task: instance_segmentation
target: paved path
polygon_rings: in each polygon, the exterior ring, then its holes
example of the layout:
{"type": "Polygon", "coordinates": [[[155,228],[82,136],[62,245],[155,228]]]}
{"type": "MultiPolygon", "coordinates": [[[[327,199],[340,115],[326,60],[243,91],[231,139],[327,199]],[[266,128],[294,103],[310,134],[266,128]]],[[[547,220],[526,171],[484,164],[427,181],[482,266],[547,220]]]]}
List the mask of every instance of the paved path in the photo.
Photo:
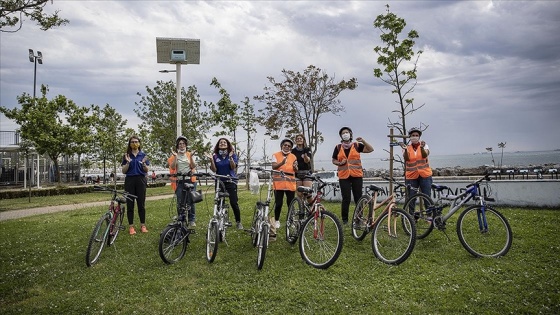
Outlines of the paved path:
{"type": "MultiPolygon", "coordinates": [[[[98,201],[100,202],[95,202],[78,204],[74,204],[33,208],[16,210],[6,211],[0,212],[0,221],[16,219],[35,215],[66,211],[74,210],[82,208],[90,207],[101,206],[109,204],[109,201],[98,201]]],[[[172,198],[173,195],[161,195],[148,197],[147,196],[146,200],[156,200],[161,199],[172,198]]]]}

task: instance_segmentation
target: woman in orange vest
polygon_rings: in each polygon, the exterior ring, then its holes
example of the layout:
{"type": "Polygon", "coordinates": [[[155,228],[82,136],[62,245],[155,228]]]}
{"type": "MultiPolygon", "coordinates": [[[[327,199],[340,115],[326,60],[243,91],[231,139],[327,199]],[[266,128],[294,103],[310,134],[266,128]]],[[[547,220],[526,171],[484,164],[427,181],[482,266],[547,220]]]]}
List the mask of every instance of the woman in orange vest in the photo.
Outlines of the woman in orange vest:
{"type": "Polygon", "coordinates": [[[273,155],[271,165],[273,170],[282,171],[293,174],[288,176],[282,176],[275,174],[272,175],[275,199],[274,218],[273,227],[276,229],[280,228],[280,222],[279,220],[282,208],[283,198],[285,194],[286,196],[288,208],[294,198],[296,189],[296,181],[295,174],[298,170],[297,157],[292,153],[293,143],[290,139],[283,139],[280,145],[281,150],[273,155]]]}
{"type": "MultiPolygon", "coordinates": [[[[191,153],[187,151],[187,146],[188,142],[186,137],[180,135],[176,140],[176,151],[172,150],[172,154],[168,159],[170,173],[174,174],[179,172],[182,173],[195,172],[196,165],[191,153]]],[[[182,189],[178,189],[176,188],[184,183],[194,183],[196,186],[196,179],[194,176],[183,181],[182,178],[171,177],[171,183],[177,198],[177,209],[179,212],[179,201],[182,200],[182,189]]],[[[191,205],[191,211],[188,218],[189,226],[194,227],[196,226],[195,221],[195,211],[194,202],[191,205]]]]}
{"type": "Polygon", "coordinates": [[[342,198],[341,211],[342,221],[345,226],[348,222],[348,216],[351,199],[352,194],[355,202],[361,197],[363,186],[363,170],[360,153],[369,153],[374,150],[373,146],[360,137],[356,137],[356,142],[352,142],[353,138],[352,130],[348,127],[343,127],[338,131],[341,138],[341,143],[336,146],[333,152],[332,159],[332,163],[338,167],[338,175],[342,198]]]}
{"type": "MultiPolygon", "coordinates": [[[[415,188],[419,187],[421,192],[428,195],[431,195],[432,174],[432,170],[428,162],[429,148],[425,141],[419,141],[422,134],[422,132],[419,128],[413,127],[408,132],[410,141],[407,146],[402,145],[403,151],[403,155],[405,162],[406,171],[405,176],[405,181],[407,185],[410,185],[415,188]]],[[[409,197],[415,194],[416,190],[410,189],[408,190],[409,197]]]]}

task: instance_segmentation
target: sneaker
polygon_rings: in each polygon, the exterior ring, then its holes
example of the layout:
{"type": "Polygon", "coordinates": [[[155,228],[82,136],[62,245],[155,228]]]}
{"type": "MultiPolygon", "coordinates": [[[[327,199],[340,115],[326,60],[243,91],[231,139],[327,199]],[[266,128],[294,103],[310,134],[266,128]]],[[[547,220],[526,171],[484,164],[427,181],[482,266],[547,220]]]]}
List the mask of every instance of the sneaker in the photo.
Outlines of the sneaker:
{"type": "Polygon", "coordinates": [[[276,221],[275,222],[275,228],[278,229],[280,228],[280,221],[278,220],[276,221]]]}
{"type": "Polygon", "coordinates": [[[240,223],[242,222],[237,222],[236,225],[237,229],[242,230],[244,229],[242,224],[240,223]]]}
{"type": "Polygon", "coordinates": [[[129,234],[132,235],[136,234],[135,228],[132,226],[130,226],[129,229],[129,234]]]}
{"type": "Polygon", "coordinates": [[[141,232],[144,233],[148,233],[148,231],[145,225],[142,225],[141,228],[141,232]]]}
{"type": "Polygon", "coordinates": [[[194,221],[190,221],[192,222],[189,222],[189,227],[196,227],[196,223],[194,221]]]}

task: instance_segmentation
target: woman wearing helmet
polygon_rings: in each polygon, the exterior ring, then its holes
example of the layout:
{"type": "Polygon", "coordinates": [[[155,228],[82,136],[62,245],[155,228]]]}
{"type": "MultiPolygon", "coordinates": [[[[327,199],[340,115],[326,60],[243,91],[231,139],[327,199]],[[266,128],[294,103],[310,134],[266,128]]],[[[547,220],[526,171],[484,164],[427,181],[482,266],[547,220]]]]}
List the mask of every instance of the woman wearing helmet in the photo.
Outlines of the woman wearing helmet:
{"type": "Polygon", "coordinates": [[[336,146],[333,152],[332,159],[332,163],[337,166],[339,182],[342,198],[341,211],[342,221],[345,226],[348,222],[348,216],[351,199],[352,194],[355,202],[361,197],[363,186],[363,170],[360,153],[369,153],[374,150],[373,146],[360,137],[356,137],[356,142],[352,142],[353,138],[352,130],[348,127],[342,127],[339,131],[339,135],[341,139],[341,143],[336,146]]]}
{"type": "MultiPolygon", "coordinates": [[[[180,135],[176,140],[175,150],[172,149],[172,155],[168,159],[169,168],[171,174],[194,172],[196,167],[192,154],[186,150],[188,142],[186,137],[180,135]]],[[[192,183],[196,184],[196,177],[192,177],[184,180],[177,178],[172,181],[172,189],[174,189],[178,201],[182,199],[182,189],[175,189],[185,183],[192,183]]],[[[188,215],[188,219],[190,227],[195,227],[195,211],[194,202],[191,205],[191,210],[188,215]]],[[[177,211],[179,211],[179,201],[177,204],[177,211]]]]}
{"type": "Polygon", "coordinates": [[[292,175],[281,176],[277,174],[272,174],[275,199],[274,220],[272,223],[271,235],[275,237],[276,229],[280,228],[280,222],[279,220],[282,208],[283,198],[286,194],[287,204],[288,208],[294,198],[296,189],[296,178],[294,176],[298,169],[297,160],[296,156],[292,153],[293,143],[291,139],[284,139],[280,144],[281,150],[272,156],[272,169],[292,174],[292,175]]]}
{"type": "MultiPolygon", "coordinates": [[[[417,188],[419,187],[421,192],[430,196],[431,191],[432,177],[432,170],[428,162],[429,148],[425,141],[419,139],[421,138],[422,132],[419,128],[413,127],[408,132],[410,141],[409,141],[408,145],[402,145],[403,151],[403,155],[405,162],[405,182],[412,187],[417,188]]],[[[416,190],[408,188],[409,197],[415,194],[416,190]]]]}
{"type": "MultiPolygon", "coordinates": [[[[141,142],[138,136],[134,135],[129,138],[128,143],[127,151],[122,160],[122,173],[126,174],[124,186],[126,192],[130,193],[137,196],[136,201],[138,208],[138,213],[141,225],[141,232],[146,233],[148,232],[145,224],[146,212],[145,205],[147,181],[146,177],[150,163],[146,155],[141,149],[141,142]]],[[[127,200],[127,217],[129,224],[129,234],[133,236],[136,232],[133,224],[134,218],[134,200],[127,200]]]]}

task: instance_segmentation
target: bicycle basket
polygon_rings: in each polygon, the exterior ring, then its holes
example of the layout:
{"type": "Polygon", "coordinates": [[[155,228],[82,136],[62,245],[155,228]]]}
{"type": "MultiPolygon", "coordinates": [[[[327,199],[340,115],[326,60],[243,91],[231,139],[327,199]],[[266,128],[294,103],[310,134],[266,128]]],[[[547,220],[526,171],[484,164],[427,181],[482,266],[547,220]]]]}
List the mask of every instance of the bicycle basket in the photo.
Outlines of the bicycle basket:
{"type": "Polygon", "coordinates": [[[191,196],[193,203],[198,203],[202,201],[203,201],[203,195],[201,190],[197,191],[191,191],[191,196]]]}

